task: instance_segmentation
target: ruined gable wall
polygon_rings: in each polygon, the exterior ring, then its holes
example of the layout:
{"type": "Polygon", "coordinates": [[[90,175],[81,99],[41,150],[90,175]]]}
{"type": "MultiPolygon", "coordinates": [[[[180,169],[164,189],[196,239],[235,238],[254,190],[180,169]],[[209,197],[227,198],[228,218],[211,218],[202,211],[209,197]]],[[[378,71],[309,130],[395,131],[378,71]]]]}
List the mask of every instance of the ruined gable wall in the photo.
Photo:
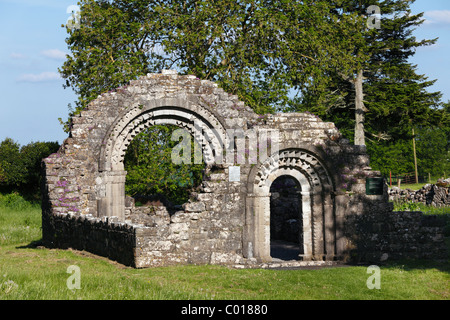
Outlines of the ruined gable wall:
{"type": "MultiPolygon", "coordinates": [[[[127,86],[101,96],[74,118],[70,135],[58,152],[44,160],[45,181],[43,187],[43,239],[48,246],[71,247],[104,255],[125,264],[140,267],[193,263],[229,264],[244,263],[252,257],[246,245],[246,233],[255,232],[249,220],[252,214],[249,210],[248,197],[253,194],[257,179],[272,167],[261,160],[257,163],[239,164],[239,180],[230,179],[232,166],[228,164],[209,166],[205,173],[205,178],[198,190],[192,193],[190,201],[167,216],[164,209],[146,212],[123,199],[123,217],[106,216],[98,210],[116,199],[106,197],[109,179],[124,183],[125,172],[111,170],[113,156],[120,162],[120,153],[126,149],[126,142],[146,126],[153,124],[151,117],[144,117],[157,107],[163,119],[168,119],[171,112],[184,111],[216,123],[210,124],[220,129],[265,130],[278,130],[280,139],[279,150],[286,153],[283,166],[300,170],[307,176],[314,173],[314,168],[308,168],[308,161],[297,167],[291,161],[300,161],[304,157],[320,162],[319,178],[327,182],[324,196],[315,199],[326,199],[324,203],[312,203],[317,208],[328,206],[327,213],[333,222],[326,239],[316,232],[315,245],[328,241],[326,250],[335,250],[330,258],[339,260],[352,253],[360,238],[351,236],[366,229],[355,229],[353,217],[383,214],[393,211],[387,203],[387,189],[380,195],[367,195],[365,185],[367,177],[378,177],[379,173],[371,170],[369,160],[364,147],[349,145],[332,123],[325,123],[312,114],[304,113],[257,115],[234,96],[228,94],[212,82],[200,80],[192,76],[180,76],[174,73],[149,74],[132,82],[127,86]],[[175,109],[165,110],[164,106],[175,106],[175,109]],[[114,129],[124,129],[123,136],[114,129]],[[329,234],[336,238],[330,243],[329,234]],[[134,118],[138,122],[131,126],[134,118]]],[[[180,126],[188,126],[189,118],[180,119],[180,126]]],[[[329,227],[316,220],[316,227],[329,227]]],[[[323,252],[314,258],[322,259],[323,252]]]]}

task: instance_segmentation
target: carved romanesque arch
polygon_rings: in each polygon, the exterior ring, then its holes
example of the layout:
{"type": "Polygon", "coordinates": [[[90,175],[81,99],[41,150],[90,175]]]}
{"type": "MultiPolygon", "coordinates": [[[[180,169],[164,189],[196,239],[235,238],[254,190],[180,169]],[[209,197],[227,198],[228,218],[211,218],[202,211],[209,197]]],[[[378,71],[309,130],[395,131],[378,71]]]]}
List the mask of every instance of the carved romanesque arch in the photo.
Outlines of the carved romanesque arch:
{"type": "Polygon", "coordinates": [[[118,171],[123,170],[123,160],[128,146],[133,138],[141,132],[152,125],[165,124],[170,124],[178,126],[189,131],[197,141],[201,143],[206,163],[212,163],[214,156],[214,151],[219,149],[224,142],[225,132],[224,125],[211,111],[199,106],[193,106],[189,101],[182,99],[158,99],[146,101],[123,114],[121,114],[111,126],[102,143],[99,166],[99,171],[118,171]],[[205,132],[208,133],[209,141],[205,139],[205,132]]]}
{"type": "Polygon", "coordinates": [[[118,116],[109,129],[103,140],[99,161],[99,167],[102,183],[106,184],[105,197],[99,201],[99,210],[100,216],[116,216],[123,220],[125,205],[125,182],[126,174],[123,163],[126,150],[134,137],[147,128],[153,125],[175,125],[188,131],[201,146],[205,164],[213,164],[216,153],[225,145],[225,137],[226,131],[224,126],[218,118],[211,111],[197,105],[193,106],[189,101],[182,99],[167,99],[163,98],[146,101],[118,116]]]}
{"type": "Polygon", "coordinates": [[[333,193],[333,182],[327,169],[320,159],[309,151],[301,149],[285,149],[268,158],[264,163],[254,168],[255,173],[250,175],[248,186],[250,192],[247,197],[246,208],[246,227],[244,231],[244,251],[247,257],[254,257],[263,261],[271,261],[270,252],[270,185],[280,176],[290,176],[297,180],[301,187],[301,193],[303,220],[303,260],[332,260],[336,254],[336,226],[333,193]]]}

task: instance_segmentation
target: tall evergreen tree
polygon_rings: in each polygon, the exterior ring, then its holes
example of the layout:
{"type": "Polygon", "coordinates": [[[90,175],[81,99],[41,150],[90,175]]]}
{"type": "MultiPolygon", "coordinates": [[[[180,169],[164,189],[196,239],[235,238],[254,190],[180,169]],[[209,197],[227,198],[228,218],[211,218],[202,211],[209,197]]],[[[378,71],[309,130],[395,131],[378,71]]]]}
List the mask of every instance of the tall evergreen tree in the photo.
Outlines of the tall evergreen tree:
{"type": "Polygon", "coordinates": [[[334,31],[327,30],[328,38],[335,43],[336,50],[329,50],[326,59],[321,59],[322,77],[326,77],[326,84],[319,83],[320,78],[315,79],[317,83],[311,86],[297,85],[301,92],[298,99],[293,100],[290,110],[309,110],[316,113],[325,119],[335,122],[356,145],[366,145],[366,137],[374,141],[382,141],[400,136],[404,137],[410,134],[413,125],[429,123],[432,119],[428,111],[439,104],[440,92],[428,93],[426,89],[434,83],[422,75],[417,75],[415,67],[407,61],[415,52],[416,48],[433,44],[437,39],[418,41],[413,35],[414,28],[423,24],[422,14],[412,15],[410,6],[413,1],[396,0],[384,1],[330,1],[330,21],[336,21],[334,31]]]}

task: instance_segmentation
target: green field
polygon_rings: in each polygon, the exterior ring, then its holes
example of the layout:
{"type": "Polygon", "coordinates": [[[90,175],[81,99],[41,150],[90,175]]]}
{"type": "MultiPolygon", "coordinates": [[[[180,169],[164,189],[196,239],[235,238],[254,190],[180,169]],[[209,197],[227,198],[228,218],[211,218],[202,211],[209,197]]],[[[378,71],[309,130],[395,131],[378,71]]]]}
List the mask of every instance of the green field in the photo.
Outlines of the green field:
{"type": "Polygon", "coordinates": [[[102,300],[150,299],[155,300],[173,300],[184,299],[209,300],[213,299],[222,300],[248,299],[255,300],[356,300],[389,300],[393,299],[414,300],[420,299],[443,300],[450,300],[450,266],[448,262],[424,261],[403,261],[381,267],[380,289],[369,289],[366,282],[370,276],[366,266],[348,266],[316,269],[278,270],[256,269],[235,269],[219,266],[184,266],[144,269],[133,269],[85,252],[70,250],[47,249],[41,246],[40,211],[39,206],[25,206],[19,209],[0,207],[0,299],[23,300],[54,300],[65,299],[102,300]],[[67,283],[72,274],[67,272],[70,266],[78,266],[80,289],[69,289],[67,283]]]}

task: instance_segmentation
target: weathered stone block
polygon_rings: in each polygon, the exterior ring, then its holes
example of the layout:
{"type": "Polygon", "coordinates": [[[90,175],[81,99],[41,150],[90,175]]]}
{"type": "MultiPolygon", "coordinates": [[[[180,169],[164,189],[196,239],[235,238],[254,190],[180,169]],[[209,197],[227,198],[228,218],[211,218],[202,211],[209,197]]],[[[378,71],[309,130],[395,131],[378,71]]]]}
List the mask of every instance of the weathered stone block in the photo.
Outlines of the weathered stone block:
{"type": "Polygon", "coordinates": [[[186,212],[201,212],[206,210],[205,204],[202,202],[194,202],[192,203],[187,203],[183,205],[183,207],[186,212]]]}

